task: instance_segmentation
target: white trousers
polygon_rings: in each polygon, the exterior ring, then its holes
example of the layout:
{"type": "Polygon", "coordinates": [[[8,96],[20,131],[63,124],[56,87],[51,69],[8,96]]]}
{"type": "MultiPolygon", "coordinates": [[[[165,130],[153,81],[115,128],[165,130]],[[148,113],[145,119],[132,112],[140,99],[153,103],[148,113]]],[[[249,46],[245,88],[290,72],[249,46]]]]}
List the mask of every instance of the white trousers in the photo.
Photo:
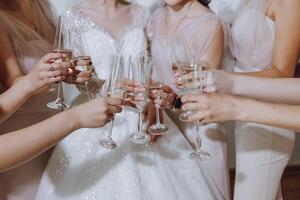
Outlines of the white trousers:
{"type": "MultiPolygon", "coordinates": [[[[200,165],[204,168],[208,175],[212,178],[214,182],[209,184],[213,184],[215,185],[210,185],[219,195],[223,197],[222,199],[226,200],[230,200],[230,190],[229,171],[227,153],[227,138],[225,134],[225,129],[219,124],[209,124],[209,125],[201,127],[199,133],[201,136],[203,149],[211,153],[212,157],[205,161],[198,161],[200,165]]],[[[195,131],[193,123],[184,123],[178,119],[178,115],[180,111],[176,111],[172,110],[167,112],[170,117],[184,134],[191,143],[195,143],[194,131],[195,131]]]]}
{"type": "Polygon", "coordinates": [[[234,200],[269,200],[282,199],[280,189],[280,181],[285,168],[287,165],[293,151],[295,139],[295,132],[283,129],[252,123],[237,122],[235,128],[236,165],[236,174],[235,185],[234,200]]]}

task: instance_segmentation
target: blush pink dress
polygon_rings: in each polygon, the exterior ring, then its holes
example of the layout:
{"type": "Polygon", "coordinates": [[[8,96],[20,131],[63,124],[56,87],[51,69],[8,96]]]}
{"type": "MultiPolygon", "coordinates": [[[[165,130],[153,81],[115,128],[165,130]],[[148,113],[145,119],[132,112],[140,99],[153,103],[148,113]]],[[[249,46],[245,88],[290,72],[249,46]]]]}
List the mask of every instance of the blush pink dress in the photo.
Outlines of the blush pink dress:
{"type": "MultiPolygon", "coordinates": [[[[235,129],[236,169],[235,191],[234,200],[258,200],[281,199],[280,188],[281,177],[284,170],[287,165],[293,150],[295,139],[295,135],[293,131],[253,123],[235,122],[235,129]]],[[[220,12],[227,15],[226,19],[231,19],[231,21],[227,21],[230,27],[229,31],[231,38],[228,42],[235,62],[233,69],[236,72],[253,72],[263,70],[272,67],[272,57],[276,33],[275,28],[276,24],[273,20],[266,16],[267,11],[271,3],[271,0],[241,0],[239,5],[236,10],[230,13],[220,12]]],[[[220,4],[220,10],[226,6],[220,4]]],[[[226,66],[227,69],[233,66],[226,66]]]]}
{"type": "MultiPolygon", "coordinates": [[[[217,32],[221,29],[221,24],[217,16],[211,12],[205,14],[201,14],[192,17],[188,17],[183,21],[179,25],[175,32],[169,35],[164,30],[165,18],[167,13],[173,20],[179,14],[166,7],[163,8],[158,9],[153,15],[150,27],[150,36],[152,40],[152,53],[155,67],[153,79],[164,83],[172,88],[176,91],[176,88],[174,84],[175,81],[172,73],[171,66],[175,61],[173,53],[174,43],[186,43],[195,58],[198,60],[203,56],[214,40],[217,32]]],[[[211,124],[200,128],[203,148],[212,154],[212,158],[204,162],[199,161],[199,164],[205,168],[205,173],[209,174],[215,182],[209,186],[216,189],[223,197],[223,199],[229,199],[229,185],[227,159],[226,137],[224,134],[223,127],[218,124],[211,124]]],[[[192,123],[184,123],[178,120],[178,113],[181,111],[171,110],[167,110],[167,112],[174,122],[187,137],[190,142],[194,142],[193,136],[194,134],[194,127],[192,123]]]]}
{"type": "MultiPolygon", "coordinates": [[[[275,199],[278,193],[282,174],[288,162],[293,151],[295,136],[293,131],[267,126],[251,123],[237,123],[235,129],[236,151],[236,168],[237,172],[235,190],[235,199],[240,200],[255,199],[259,200],[268,199],[275,199]],[[249,194],[252,194],[250,199],[249,194]]],[[[266,17],[266,12],[270,2],[266,0],[251,0],[243,7],[235,19],[231,31],[232,37],[231,50],[236,60],[236,64],[235,71],[240,72],[244,72],[259,71],[271,67],[272,63],[272,56],[275,38],[275,23],[270,18],[266,17]]]]}
{"type": "MultiPolygon", "coordinates": [[[[35,20],[37,31],[25,24],[21,21],[14,17],[8,12],[4,11],[0,11],[0,19],[4,29],[8,35],[16,57],[20,67],[25,74],[30,71],[33,65],[43,56],[51,50],[50,42],[52,41],[55,31],[54,27],[49,22],[45,14],[47,10],[43,10],[39,1],[32,1],[32,12],[34,12],[35,20]]],[[[41,155],[33,160],[13,169],[7,171],[0,174],[2,184],[0,184],[2,195],[1,200],[33,200],[40,181],[41,176],[48,159],[49,154],[48,152],[41,155]]],[[[31,98],[12,116],[6,121],[0,125],[0,134],[4,134],[8,132],[26,127],[46,119],[56,113],[56,112],[47,108],[46,104],[56,98],[55,91],[51,92],[49,91],[31,98]]]]}

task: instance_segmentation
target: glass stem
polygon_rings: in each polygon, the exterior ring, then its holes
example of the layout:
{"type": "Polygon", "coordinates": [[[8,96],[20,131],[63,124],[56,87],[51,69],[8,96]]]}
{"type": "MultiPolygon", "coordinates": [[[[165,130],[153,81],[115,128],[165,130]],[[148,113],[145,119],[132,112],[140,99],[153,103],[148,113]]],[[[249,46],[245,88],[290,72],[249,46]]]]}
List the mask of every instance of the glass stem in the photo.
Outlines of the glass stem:
{"type": "Polygon", "coordinates": [[[194,134],[196,142],[195,145],[195,152],[197,152],[201,149],[202,145],[202,143],[200,135],[200,130],[201,124],[197,121],[198,122],[194,122],[194,127],[195,129],[194,134]]]}
{"type": "Polygon", "coordinates": [[[139,124],[138,129],[138,133],[141,137],[143,135],[142,130],[142,122],[143,124],[142,119],[142,112],[143,111],[139,110],[139,124]]]}
{"type": "Polygon", "coordinates": [[[63,85],[61,80],[59,83],[58,98],[58,102],[62,105],[61,109],[62,113],[65,109],[64,99],[63,92],[63,85]]]}
{"type": "Polygon", "coordinates": [[[62,83],[63,82],[59,81],[58,86],[57,96],[57,100],[59,100],[60,102],[61,98],[61,93],[62,87],[62,83]]]}
{"type": "Polygon", "coordinates": [[[89,83],[87,82],[85,82],[85,85],[88,97],[89,101],[91,100],[91,96],[89,88],[89,83]]]}
{"type": "Polygon", "coordinates": [[[107,136],[108,137],[106,138],[111,140],[112,138],[112,134],[114,123],[114,119],[110,122],[109,131],[107,136]]]}
{"type": "Polygon", "coordinates": [[[156,111],[156,124],[159,125],[161,124],[160,119],[160,107],[157,105],[155,105],[156,111]]]}

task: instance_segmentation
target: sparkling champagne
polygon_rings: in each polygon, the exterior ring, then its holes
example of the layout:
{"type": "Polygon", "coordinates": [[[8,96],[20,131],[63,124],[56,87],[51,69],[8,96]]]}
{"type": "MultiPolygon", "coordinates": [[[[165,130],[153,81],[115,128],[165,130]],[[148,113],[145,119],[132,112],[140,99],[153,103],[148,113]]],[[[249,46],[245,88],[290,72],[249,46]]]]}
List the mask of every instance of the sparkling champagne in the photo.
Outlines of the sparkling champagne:
{"type": "Polygon", "coordinates": [[[66,55],[66,56],[59,60],[55,60],[58,61],[64,62],[68,62],[72,61],[73,57],[73,53],[72,50],[68,49],[56,49],[51,52],[56,53],[61,53],[66,55]]]}

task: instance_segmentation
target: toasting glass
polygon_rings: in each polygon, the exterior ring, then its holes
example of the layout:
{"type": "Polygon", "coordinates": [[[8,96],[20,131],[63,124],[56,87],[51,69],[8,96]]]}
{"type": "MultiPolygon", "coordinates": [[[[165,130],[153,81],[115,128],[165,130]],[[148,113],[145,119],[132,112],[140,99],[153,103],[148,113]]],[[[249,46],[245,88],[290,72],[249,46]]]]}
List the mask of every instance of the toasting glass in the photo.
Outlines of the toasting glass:
{"type": "MultiPolygon", "coordinates": [[[[156,111],[156,123],[150,126],[148,130],[151,135],[163,135],[167,133],[168,127],[166,124],[160,122],[160,107],[159,105],[155,105],[156,111]]],[[[160,98],[159,92],[164,92],[163,88],[163,84],[159,83],[154,83],[154,84],[150,86],[150,91],[151,89],[152,93],[155,97],[155,99],[159,100],[160,98]]]]}
{"type": "MultiPolygon", "coordinates": [[[[65,26],[65,25],[62,17],[59,17],[56,32],[54,45],[55,49],[52,51],[55,53],[62,53],[66,55],[66,56],[61,59],[55,60],[52,61],[55,62],[71,62],[73,57],[73,54],[71,49],[67,49],[65,48],[66,44],[66,42],[70,42],[70,29],[63,26],[65,26]],[[63,31],[66,31],[64,36],[63,31]]],[[[57,94],[57,99],[54,101],[47,104],[47,107],[52,108],[50,109],[63,110],[69,108],[70,106],[64,102],[63,92],[62,81],[59,81],[58,85],[57,94]]],[[[70,47],[70,46],[71,45],[67,46],[70,47]]]]}
{"type": "MultiPolygon", "coordinates": [[[[118,55],[113,55],[109,58],[111,65],[110,77],[106,80],[105,86],[107,90],[107,96],[115,98],[123,99],[124,97],[124,92],[122,80],[124,79],[124,70],[123,66],[121,66],[122,57],[118,55]]],[[[109,126],[109,130],[106,138],[105,139],[101,139],[99,142],[101,146],[107,149],[114,149],[118,147],[118,145],[112,138],[112,134],[114,123],[114,119],[110,122],[109,126]]]]}
{"type": "MultiPolygon", "coordinates": [[[[184,75],[189,73],[193,71],[196,63],[194,56],[195,57],[185,37],[181,38],[177,38],[174,41],[170,42],[171,48],[171,56],[173,57],[174,63],[172,67],[173,68],[179,72],[180,78],[184,75]]],[[[186,82],[182,82],[182,86],[181,87],[177,92],[178,96],[182,96],[189,92],[189,87],[185,86],[186,82]]],[[[189,111],[185,111],[187,112],[184,112],[179,115],[179,119],[183,121],[187,121],[189,111]]]]}
{"type": "MultiPolygon", "coordinates": [[[[73,59],[74,61],[77,65],[76,64],[74,71],[75,69],[75,75],[79,74],[81,72],[87,71],[92,69],[92,67],[91,62],[92,64],[91,57],[89,56],[78,56],[73,59]],[[83,62],[88,64],[86,64],[82,65],[83,62]]],[[[89,87],[89,81],[86,81],[84,84],[87,95],[89,99],[89,102],[92,98],[91,93],[89,87]]],[[[74,78],[76,78],[75,76],[74,78]]]]}
{"type": "Polygon", "coordinates": [[[152,62],[150,57],[146,56],[138,56],[136,57],[131,57],[131,66],[130,64],[131,69],[130,71],[132,74],[132,79],[137,83],[136,88],[137,88],[134,93],[136,104],[139,114],[139,120],[138,131],[132,134],[130,140],[131,138],[131,141],[137,144],[146,144],[148,143],[150,139],[149,135],[142,130],[142,112],[144,108],[148,101],[149,88],[150,80],[152,73],[152,62]]]}
{"type": "MultiPolygon", "coordinates": [[[[201,73],[205,65],[205,63],[196,59],[196,54],[192,50],[189,45],[187,40],[184,36],[183,38],[178,38],[171,43],[171,53],[174,60],[175,64],[180,76],[182,85],[181,89],[178,91],[179,95],[184,95],[189,93],[200,94],[202,93],[204,84],[203,83],[203,77],[204,73],[201,73]],[[185,79],[187,74],[191,79],[185,79]]],[[[211,154],[202,148],[202,142],[200,134],[202,133],[200,129],[202,125],[199,121],[195,121],[194,124],[195,132],[194,130],[195,144],[195,150],[190,154],[190,158],[199,160],[203,161],[209,159],[211,156],[211,154]]],[[[190,116],[194,113],[190,110],[181,113],[178,117],[182,121],[188,121],[190,116]]]]}
{"type": "MultiPolygon", "coordinates": [[[[205,73],[201,73],[205,65],[204,61],[201,63],[193,63],[193,64],[190,71],[187,75],[184,70],[180,70],[181,78],[182,76],[183,86],[189,94],[201,94],[203,90],[204,86],[205,77],[205,73]]],[[[207,151],[202,148],[201,138],[200,133],[201,135],[201,131],[200,129],[202,125],[198,120],[194,121],[194,125],[195,131],[194,130],[195,144],[195,151],[190,154],[190,158],[195,159],[202,161],[209,159],[212,155],[207,151]]],[[[187,121],[192,114],[194,114],[193,110],[189,110],[179,115],[180,120],[185,121],[187,121]]]]}

